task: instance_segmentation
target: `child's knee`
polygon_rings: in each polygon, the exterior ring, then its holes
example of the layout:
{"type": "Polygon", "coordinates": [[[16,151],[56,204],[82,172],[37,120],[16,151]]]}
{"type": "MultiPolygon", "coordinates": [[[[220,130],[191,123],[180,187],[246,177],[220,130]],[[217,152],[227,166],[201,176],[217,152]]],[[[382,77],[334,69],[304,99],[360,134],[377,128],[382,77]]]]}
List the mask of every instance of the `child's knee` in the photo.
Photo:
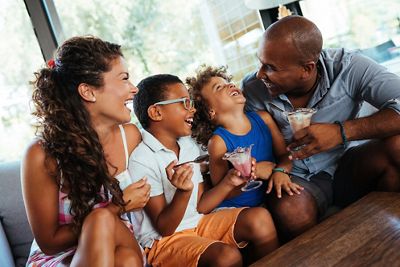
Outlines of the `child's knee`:
{"type": "Polygon", "coordinates": [[[205,254],[207,254],[203,261],[201,265],[208,266],[242,266],[242,257],[240,251],[236,248],[232,246],[220,242],[212,244],[206,251],[205,254]]]}
{"type": "Polygon", "coordinates": [[[247,234],[250,240],[251,239],[271,234],[275,234],[276,232],[273,220],[269,212],[265,208],[259,207],[251,208],[242,211],[242,215],[239,219],[241,224],[243,228],[247,229],[247,234]]]}

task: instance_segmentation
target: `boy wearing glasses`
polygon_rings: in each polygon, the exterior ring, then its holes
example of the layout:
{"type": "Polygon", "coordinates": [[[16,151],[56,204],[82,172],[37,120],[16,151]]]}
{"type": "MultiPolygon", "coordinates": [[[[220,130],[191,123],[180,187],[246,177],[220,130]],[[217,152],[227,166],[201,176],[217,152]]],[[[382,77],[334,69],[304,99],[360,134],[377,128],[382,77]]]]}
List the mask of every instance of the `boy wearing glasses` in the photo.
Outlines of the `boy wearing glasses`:
{"type": "Polygon", "coordinates": [[[142,221],[136,234],[138,239],[148,253],[148,262],[153,266],[243,266],[243,260],[247,263],[258,259],[272,251],[278,247],[276,231],[270,215],[264,208],[247,208],[229,209],[208,214],[236,187],[244,182],[238,171],[232,170],[225,175],[222,182],[208,191],[204,191],[202,176],[198,165],[187,164],[174,168],[178,163],[192,160],[200,154],[199,148],[190,137],[193,118],[196,111],[185,86],[178,77],[166,74],[149,76],[138,84],[139,91],[134,100],[134,110],[144,129],[142,133],[143,140],[131,155],[129,161],[129,171],[134,181],[146,176],[151,187],[150,199],[145,208],[145,212],[139,211],[134,213],[136,219],[142,221]],[[239,249],[247,246],[251,252],[249,258],[243,259],[239,249]]]}

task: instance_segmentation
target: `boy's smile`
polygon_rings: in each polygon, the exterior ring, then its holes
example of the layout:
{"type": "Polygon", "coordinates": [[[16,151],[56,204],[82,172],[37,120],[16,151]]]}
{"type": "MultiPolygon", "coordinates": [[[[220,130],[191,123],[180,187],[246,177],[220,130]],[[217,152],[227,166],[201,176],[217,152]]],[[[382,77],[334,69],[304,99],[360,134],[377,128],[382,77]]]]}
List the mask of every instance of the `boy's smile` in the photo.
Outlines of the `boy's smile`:
{"type": "Polygon", "coordinates": [[[169,132],[173,134],[178,138],[184,136],[191,135],[192,131],[191,132],[192,126],[194,113],[196,112],[186,87],[182,83],[177,83],[166,86],[168,91],[166,99],[155,104],[162,108],[162,113],[163,127],[169,132]]]}

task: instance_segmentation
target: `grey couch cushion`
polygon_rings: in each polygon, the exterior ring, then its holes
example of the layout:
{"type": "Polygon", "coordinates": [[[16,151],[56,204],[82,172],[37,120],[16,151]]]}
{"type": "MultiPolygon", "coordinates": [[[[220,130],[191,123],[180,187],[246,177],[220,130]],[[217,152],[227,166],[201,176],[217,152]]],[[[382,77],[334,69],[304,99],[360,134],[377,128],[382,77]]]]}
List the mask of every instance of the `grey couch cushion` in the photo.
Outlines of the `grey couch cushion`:
{"type": "Polygon", "coordinates": [[[9,163],[0,163],[0,219],[11,248],[15,260],[16,266],[25,266],[25,265],[33,238],[30,227],[28,222],[22,197],[20,174],[20,162],[13,162],[9,163]]]}
{"type": "Polygon", "coordinates": [[[14,266],[14,261],[13,256],[10,249],[8,241],[6,237],[1,223],[0,224],[0,266],[10,266],[10,267],[14,266]]]}

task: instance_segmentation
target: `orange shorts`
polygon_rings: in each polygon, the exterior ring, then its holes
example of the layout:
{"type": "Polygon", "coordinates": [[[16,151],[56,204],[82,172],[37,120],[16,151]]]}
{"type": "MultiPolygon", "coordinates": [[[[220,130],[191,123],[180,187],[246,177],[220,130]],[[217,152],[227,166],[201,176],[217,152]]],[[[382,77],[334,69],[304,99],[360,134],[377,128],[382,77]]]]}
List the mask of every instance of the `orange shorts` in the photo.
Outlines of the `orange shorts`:
{"type": "Polygon", "coordinates": [[[209,246],[214,243],[219,242],[236,246],[240,248],[244,247],[248,244],[245,242],[237,243],[234,237],[234,228],[238,215],[244,208],[234,208],[221,210],[203,216],[196,228],[181,231],[177,232],[170,236],[164,237],[161,240],[155,241],[148,253],[148,263],[155,267],[161,266],[165,267],[188,266],[197,266],[200,257],[209,246]]]}

